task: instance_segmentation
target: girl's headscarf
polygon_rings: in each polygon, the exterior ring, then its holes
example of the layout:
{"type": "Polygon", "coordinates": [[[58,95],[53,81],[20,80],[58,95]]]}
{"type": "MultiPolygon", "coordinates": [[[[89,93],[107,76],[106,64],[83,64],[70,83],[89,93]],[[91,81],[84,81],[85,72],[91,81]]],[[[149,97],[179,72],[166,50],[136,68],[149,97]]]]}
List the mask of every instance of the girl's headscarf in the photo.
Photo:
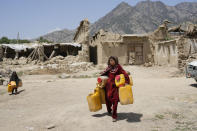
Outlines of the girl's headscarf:
{"type": "Polygon", "coordinates": [[[115,62],[115,66],[119,64],[118,57],[114,56],[110,56],[108,60],[108,66],[110,66],[110,59],[113,59],[115,62]]]}
{"type": "Polygon", "coordinates": [[[16,72],[17,71],[13,71],[13,72],[10,78],[10,81],[14,81],[18,82],[19,80],[18,76],[16,72]]]}

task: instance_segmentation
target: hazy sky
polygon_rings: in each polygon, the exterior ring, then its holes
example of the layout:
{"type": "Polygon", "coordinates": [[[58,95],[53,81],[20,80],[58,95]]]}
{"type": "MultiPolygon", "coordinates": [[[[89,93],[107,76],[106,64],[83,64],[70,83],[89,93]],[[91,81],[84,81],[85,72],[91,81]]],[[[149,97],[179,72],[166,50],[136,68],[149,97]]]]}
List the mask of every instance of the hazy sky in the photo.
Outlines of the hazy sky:
{"type": "MultiPolygon", "coordinates": [[[[39,36],[55,30],[66,29],[64,28],[70,29],[74,29],[78,26],[80,21],[87,17],[92,24],[94,22],[117,6],[120,2],[124,1],[131,5],[135,5],[138,2],[143,0],[0,0],[0,37],[5,36],[12,38],[17,38],[17,32],[20,32],[20,38],[25,38],[29,39],[38,37],[39,36]]],[[[181,2],[197,2],[197,0],[160,0],[169,5],[175,5],[181,2]]],[[[157,1],[153,0],[151,1],[157,1]]]]}

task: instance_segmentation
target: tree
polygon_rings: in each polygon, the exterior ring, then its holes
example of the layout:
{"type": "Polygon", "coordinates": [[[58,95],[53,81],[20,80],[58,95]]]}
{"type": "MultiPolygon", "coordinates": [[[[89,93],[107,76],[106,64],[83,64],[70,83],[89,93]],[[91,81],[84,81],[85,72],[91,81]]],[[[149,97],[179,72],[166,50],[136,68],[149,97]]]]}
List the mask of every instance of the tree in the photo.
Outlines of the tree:
{"type": "Polygon", "coordinates": [[[10,43],[16,44],[17,42],[17,40],[16,39],[12,39],[11,41],[10,39],[10,43]]]}
{"type": "Polygon", "coordinates": [[[41,37],[37,40],[41,43],[51,43],[53,42],[46,40],[48,39],[44,39],[43,37],[41,37]]]}
{"type": "Polygon", "coordinates": [[[25,39],[21,40],[19,40],[18,43],[30,43],[30,41],[25,39]]]}
{"type": "Polygon", "coordinates": [[[30,43],[30,41],[25,39],[18,39],[20,40],[13,39],[9,39],[6,37],[2,37],[0,40],[0,44],[13,44],[20,43],[18,44],[25,43],[30,43]]]}
{"type": "Polygon", "coordinates": [[[10,41],[7,37],[3,37],[0,39],[0,43],[3,44],[9,44],[10,42],[10,41]]]}

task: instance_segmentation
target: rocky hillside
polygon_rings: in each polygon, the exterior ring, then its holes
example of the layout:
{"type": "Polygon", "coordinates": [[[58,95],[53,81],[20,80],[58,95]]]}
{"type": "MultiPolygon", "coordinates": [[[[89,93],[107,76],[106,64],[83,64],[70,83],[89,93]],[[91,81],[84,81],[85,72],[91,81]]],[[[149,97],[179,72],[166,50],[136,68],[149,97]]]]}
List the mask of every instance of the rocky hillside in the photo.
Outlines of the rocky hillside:
{"type": "Polygon", "coordinates": [[[138,3],[136,6],[133,7],[124,2],[123,2],[105,16],[93,24],[91,28],[91,32],[92,34],[102,28],[109,31],[120,33],[142,33],[149,32],[154,30],[161,24],[163,20],[167,19],[173,23],[171,25],[181,24],[187,22],[197,23],[197,3],[181,3],[175,6],[168,6],[161,2],[157,1],[157,2],[146,1],[138,3]]]}
{"type": "Polygon", "coordinates": [[[47,34],[43,36],[41,36],[45,39],[49,40],[50,41],[63,43],[64,42],[72,42],[73,41],[73,37],[75,33],[76,30],[69,30],[65,29],[60,31],[55,31],[47,34]]]}
{"type": "MultiPolygon", "coordinates": [[[[103,29],[109,31],[122,34],[127,33],[144,33],[154,31],[163,21],[163,20],[167,19],[172,22],[171,26],[179,24],[184,24],[189,22],[196,23],[197,25],[197,4],[196,2],[192,3],[187,2],[178,4],[175,6],[168,6],[163,3],[159,1],[154,2],[150,1],[142,1],[144,2],[140,2],[135,6],[131,6],[128,4],[124,2],[120,3],[119,5],[106,15],[91,25],[91,27],[90,31],[91,35],[98,31],[99,29],[103,29]]],[[[43,37],[51,41],[60,42],[66,42],[72,41],[73,36],[75,32],[73,31],[65,30],[61,30],[63,31],[58,31],[50,33],[43,37]]]]}

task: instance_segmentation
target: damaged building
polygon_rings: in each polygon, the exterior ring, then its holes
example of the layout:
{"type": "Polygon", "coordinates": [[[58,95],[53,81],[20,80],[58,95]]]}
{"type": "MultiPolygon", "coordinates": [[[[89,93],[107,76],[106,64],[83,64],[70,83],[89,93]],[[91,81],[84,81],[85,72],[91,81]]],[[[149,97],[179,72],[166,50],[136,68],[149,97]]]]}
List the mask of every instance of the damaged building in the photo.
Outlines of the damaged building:
{"type": "Polygon", "coordinates": [[[90,24],[82,24],[86,22],[89,23],[86,18],[86,20],[82,21],[79,26],[74,38],[74,41],[82,44],[82,51],[84,46],[84,53],[89,56],[89,61],[94,63],[95,64],[105,64],[109,57],[110,56],[117,56],[119,57],[119,61],[120,63],[125,65],[130,64],[137,64],[135,65],[143,64],[150,61],[151,57],[150,44],[148,37],[148,35],[144,34],[145,35],[132,34],[124,35],[116,34],[102,30],[102,29],[98,31],[95,35],[90,38],[89,36],[88,25],[90,24]]]}
{"type": "Polygon", "coordinates": [[[37,43],[30,43],[26,44],[1,44],[0,47],[0,58],[1,60],[4,58],[18,59],[21,57],[30,58],[34,59],[38,59],[41,61],[43,61],[59,55],[65,57],[69,55],[74,55],[74,56],[78,55],[78,51],[81,50],[81,45],[77,43],[67,43],[53,44],[41,43],[43,44],[37,43]]]}
{"type": "Polygon", "coordinates": [[[108,32],[101,29],[97,32],[90,38],[89,31],[89,23],[87,19],[80,22],[80,24],[74,38],[74,42],[79,42],[82,46],[83,53],[88,57],[85,59],[96,64],[105,64],[109,56],[118,56],[119,58],[120,64],[128,65],[129,64],[140,65],[144,64],[148,66],[156,65],[163,66],[172,66],[180,68],[183,68],[187,62],[189,58],[197,58],[195,55],[196,53],[197,42],[196,40],[197,36],[196,30],[196,26],[188,26],[188,30],[182,30],[181,25],[174,27],[168,28],[169,21],[165,20],[154,32],[145,34],[124,34],[124,35],[108,32]]]}

